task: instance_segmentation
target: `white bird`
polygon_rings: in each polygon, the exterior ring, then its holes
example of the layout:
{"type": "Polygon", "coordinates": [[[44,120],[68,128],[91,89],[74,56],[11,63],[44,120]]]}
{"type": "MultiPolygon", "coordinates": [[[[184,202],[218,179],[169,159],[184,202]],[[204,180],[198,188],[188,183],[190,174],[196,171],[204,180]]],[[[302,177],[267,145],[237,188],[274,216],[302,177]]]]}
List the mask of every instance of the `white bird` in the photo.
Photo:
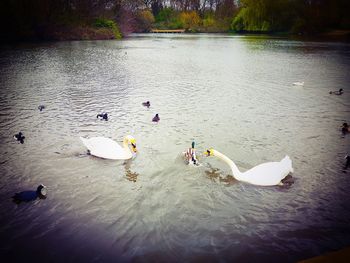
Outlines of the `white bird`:
{"type": "Polygon", "coordinates": [[[304,82],[303,81],[301,82],[294,82],[293,85],[298,86],[304,86],[304,82]]]}
{"type": "Polygon", "coordinates": [[[111,139],[103,137],[93,137],[88,139],[80,137],[83,143],[87,148],[89,150],[90,154],[101,158],[119,160],[123,160],[132,158],[133,154],[128,146],[130,144],[133,152],[135,153],[137,152],[136,145],[136,141],[131,135],[126,135],[123,141],[123,148],[118,143],[111,139]]]}
{"type": "Polygon", "coordinates": [[[233,161],[223,154],[213,149],[205,151],[205,155],[210,156],[216,156],[221,159],[225,162],[231,167],[233,174],[234,178],[237,180],[256,185],[264,186],[268,186],[277,185],[281,184],[281,180],[285,178],[288,174],[293,172],[292,162],[288,155],[279,162],[269,162],[258,165],[245,172],[240,172],[238,168],[233,161]]]}

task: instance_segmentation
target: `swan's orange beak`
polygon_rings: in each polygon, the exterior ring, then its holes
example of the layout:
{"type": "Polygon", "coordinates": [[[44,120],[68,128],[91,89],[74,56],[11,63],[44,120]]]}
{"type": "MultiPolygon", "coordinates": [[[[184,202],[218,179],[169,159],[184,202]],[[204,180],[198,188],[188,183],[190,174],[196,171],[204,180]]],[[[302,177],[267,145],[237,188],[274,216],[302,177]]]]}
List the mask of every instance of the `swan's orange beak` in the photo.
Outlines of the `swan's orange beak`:
{"type": "Polygon", "coordinates": [[[137,151],[136,147],[136,143],[131,143],[133,152],[136,153],[137,151]]]}

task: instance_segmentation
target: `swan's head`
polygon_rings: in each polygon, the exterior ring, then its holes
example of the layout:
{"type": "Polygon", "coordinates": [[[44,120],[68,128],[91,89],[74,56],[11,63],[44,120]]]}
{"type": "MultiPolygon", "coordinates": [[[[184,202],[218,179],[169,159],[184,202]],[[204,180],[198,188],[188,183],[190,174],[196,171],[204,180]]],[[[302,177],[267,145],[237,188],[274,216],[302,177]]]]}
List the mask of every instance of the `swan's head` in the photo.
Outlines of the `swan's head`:
{"type": "Polygon", "coordinates": [[[207,149],[206,153],[205,151],[204,154],[205,156],[209,157],[210,156],[214,156],[214,150],[212,149],[207,149]]]}
{"type": "Polygon", "coordinates": [[[135,153],[137,152],[136,143],[136,142],[135,138],[129,135],[125,137],[127,138],[126,139],[129,145],[130,143],[132,147],[132,151],[135,153]]]}

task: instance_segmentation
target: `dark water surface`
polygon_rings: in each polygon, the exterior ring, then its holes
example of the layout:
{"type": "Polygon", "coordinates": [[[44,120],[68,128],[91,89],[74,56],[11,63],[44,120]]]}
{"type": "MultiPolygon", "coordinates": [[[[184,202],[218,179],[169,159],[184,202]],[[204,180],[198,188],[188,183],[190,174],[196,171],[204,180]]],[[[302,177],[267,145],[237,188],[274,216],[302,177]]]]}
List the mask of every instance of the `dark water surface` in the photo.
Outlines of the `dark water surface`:
{"type": "Polygon", "coordinates": [[[124,41],[86,41],[27,44],[0,48],[0,139],[1,143],[0,154],[0,250],[2,262],[18,261],[69,262],[184,262],[201,261],[224,262],[292,262],[350,245],[350,171],[343,170],[345,153],[350,153],[350,135],[341,135],[340,126],[345,121],[350,122],[350,44],[319,42],[307,42],[257,37],[234,37],[222,35],[153,35],[134,35],[124,41]],[[201,152],[212,146],[234,160],[242,171],[266,161],[278,161],[288,154],[294,163],[293,185],[286,187],[258,187],[231,180],[220,179],[232,174],[226,164],[214,158],[200,158],[202,167],[185,167],[178,155],[189,146],[193,139],[201,152]],[[78,136],[106,136],[120,142],[127,133],[136,137],[139,155],[129,162],[104,160],[88,156],[78,136]],[[10,198],[15,192],[35,189],[41,183],[47,186],[48,199],[15,205],[10,198]],[[21,130],[26,138],[23,145],[13,140],[13,135],[21,130]],[[106,110],[109,114],[109,121],[96,120],[96,114],[106,110]],[[345,89],[343,96],[330,95],[329,90],[345,89]],[[162,120],[157,124],[150,121],[157,112],[162,120]],[[149,109],[142,106],[142,101],[152,101],[149,109]],[[304,87],[291,85],[297,81],[305,81],[304,87]],[[37,108],[41,103],[47,107],[41,113],[37,108]]]}

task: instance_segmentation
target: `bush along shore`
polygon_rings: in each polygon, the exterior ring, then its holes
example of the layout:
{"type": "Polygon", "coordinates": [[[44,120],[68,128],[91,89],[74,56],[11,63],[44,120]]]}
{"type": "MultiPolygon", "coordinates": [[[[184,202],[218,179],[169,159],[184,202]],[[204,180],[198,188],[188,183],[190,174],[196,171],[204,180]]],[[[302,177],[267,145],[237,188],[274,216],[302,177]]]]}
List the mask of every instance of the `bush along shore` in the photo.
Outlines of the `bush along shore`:
{"type": "Polygon", "coordinates": [[[69,25],[55,26],[49,29],[49,31],[45,33],[42,37],[47,39],[54,40],[98,40],[117,39],[121,39],[122,35],[115,21],[101,18],[98,18],[90,24],[80,25],[69,25]]]}
{"type": "Polygon", "coordinates": [[[81,23],[61,24],[38,27],[33,30],[22,31],[17,35],[9,39],[12,40],[55,40],[59,41],[70,40],[100,40],[117,39],[121,39],[122,35],[120,31],[116,22],[112,20],[102,18],[98,18],[89,23],[81,23]]]}

